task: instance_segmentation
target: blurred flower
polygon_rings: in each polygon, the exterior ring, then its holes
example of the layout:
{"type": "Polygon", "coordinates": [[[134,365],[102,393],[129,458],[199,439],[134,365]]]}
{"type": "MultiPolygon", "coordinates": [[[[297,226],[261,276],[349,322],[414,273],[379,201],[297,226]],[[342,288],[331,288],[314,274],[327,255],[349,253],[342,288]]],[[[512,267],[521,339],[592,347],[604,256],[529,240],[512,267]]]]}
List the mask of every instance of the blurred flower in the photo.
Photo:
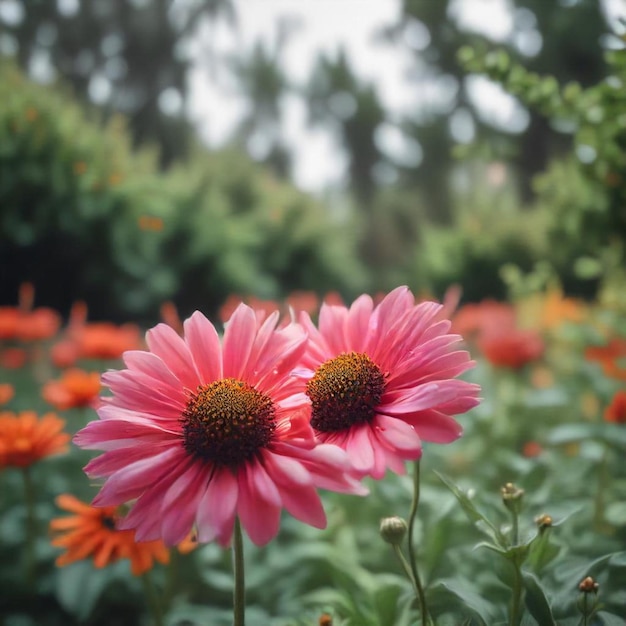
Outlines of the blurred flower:
{"type": "Polygon", "coordinates": [[[61,319],[59,314],[51,309],[44,307],[40,307],[28,312],[24,312],[19,316],[16,331],[16,339],[23,341],[40,341],[48,339],[54,336],[59,330],[61,323],[61,319]]]}
{"type": "Polygon", "coordinates": [[[101,388],[100,381],[100,374],[96,372],[89,372],[79,369],[71,369],[64,372],[59,380],[50,381],[44,385],[42,392],[44,400],[59,410],[64,410],[77,407],[91,406],[95,408],[101,388]]]}
{"type": "Polygon", "coordinates": [[[169,562],[169,551],[163,542],[159,540],[144,542],[136,542],[134,530],[119,530],[118,525],[120,518],[117,507],[93,507],[68,494],[57,496],[56,500],[57,506],[75,515],[53,519],[49,524],[52,535],[51,545],[67,550],[56,559],[56,566],[64,566],[91,557],[96,568],[102,568],[121,559],[130,559],[132,573],[136,576],[141,575],[152,568],[155,560],[165,564],[169,562]]]}
{"type": "Polygon", "coordinates": [[[16,339],[22,341],[36,341],[48,339],[57,333],[61,322],[60,315],[51,309],[46,307],[33,308],[34,298],[34,286],[29,283],[24,283],[20,286],[18,299],[19,307],[0,307],[0,339],[16,339]]]}
{"type": "Polygon", "coordinates": [[[532,386],[538,389],[546,389],[554,386],[555,382],[554,375],[550,368],[540,364],[537,364],[532,368],[530,381],[532,386]]]}
{"type": "Polygon", "coordinates": [[[17,307],[2,306],[0,309],[0,340],[9,339],[14,339],[16,336],[20,312],[17,307]]]}
{"type": "Polygon", "coordinates": [[[533,458],[538,456],[542,453],[543,449],[541,445],[537,442],[532,440],[527,442],[523,445],[522,452],[523,456],[529,458],[533,458]]]}
{"type": "Polygon", "coordinates": [[[543,306],[542,319],[542,327],[549,329],[556,327],[564,323],[579,323],[583,321],[588,313],[586,305],[582,301],[573,298],[565,297],[561,289],[553,288],[546,293],[543,306]]]}
{"type": "Polygon", "coordinates": [[[0,468],[9,467],[25,468],[46,457],[67,451],[70,435],[63,432],[64,421],[52,413],[48,413],[38,419],[34,411],[24,411],[18,414],[6,412],[0,412],[0,468]]]}
{"type": "Polygon", "coordinates": [[[163,218],[151,216],[143,215],[138,218],[138,224],[140,229],[145,231],[149,231],[158,232],[163,230],[164,225],[163,218]]]}
{"type": "Polygon", "coordinates": [[[101,420],[92,422],[77,434],[74,441],[83,448],[105,450],[104,454],[87,464],[87,475],[106,479],[94,503],[100,506],[118,505],[136,499],[128,516],[120,524],[120,528],[137,530],[137,540],[146,541],[161,538],[169,545],[179,544],[195,526],[199,542],[217,541],[224,546],[229,545],[236,515],[254,543],[262,546],[277,534],[282,507],[298,519],[321,529],[327,522],[317,487],[362,494],[366,491],[351,475],[352,469],[346,455],[334,446],[318,445],[309,424],[304,385],[290,374],[304,352],[307,338],[301,328],[293,324],[277,331],[278,311],[263,320],[261,315],[242,303],[227,324],[222,342],[214,326],[198,311],[184,322],[184,339],[164,323],[147,332],[148,351],[132,351],[123,355],[127,370],[106,372],[101,378],[114,394],[97,409],[101,420]]]}
{"type": "Polygon", "coordinates": [[[0,351],[0,365],[7,369],[18,369],[24,366],[27,360],[27,353],[23,348],[10,347],[0,351]]]}
{"type": "Polygon", "coordinates": [[[52,360],[57,367],[70,367],[80,358],[107,360],[119,359],[124,351],[139,349],[141,345],[140,332],[138,327],[133,324],[126,324],[119,326],[109,322],[101,322],[87,323],[87,308],[83,302],[78,302],[73,305],[70,315],[69,323],[62,339],[52,347],[51,352],[52,360]]]}
{"type": "Polygon", "coordinates": [[[125,324],[120,326],[107,322],[87,323],[80,331],[77,338],[79,353],[81,358],[108,360],[119,359],[125,351],[140,349],[141,343],[139,327],[133,324],[125,324]]]}
{"type": "Polygon", "coordinates": [[[511,328],[507,332],[487,334],[480,339],[478,343],[481,350],[486,359],[494,366],[515,369],[520,369],[530,363],[542,358],[545,348],[543,340],[537,331],[526,329],[515,329],[511,328]]]}
{"type": "Polygon", "coordinates": [[[619,390],[615,393],[611,402],[604,412],[604,419],[609,422],[622,424],[626,424],[626,391],[619,390]]]}
{"type": "Polygon", "coordinates": [[[300,321],[309,337],[308,348],[301,366],[293,373],[307,381],[306,391],[312,403],[311,423],[321,441],[339,446],[347,451],[357,471],[381,479],[387,468],[404,474],[404,461],[421,458],[422,440],[440,443],[452,442],[461,435],[462,429],[450,415],[462,413],[477,405],[478,386],[454,378],[474,365],[466,351],[452,351],[460,337],[449,334],[450,321],[436,320],[442,305],[426,301],[415,306],[413,295],[405,286],[391,292],[376,306],[368,295],[361,296],[350,307],[322,305],[319,318],[319,331],[305,312],[301,314],[300,321]]]}
{"type": "Polygon", "coordinates": [[[514,308],[510,304],[491,300],[485,300],[481,302],[463,305],[452,319],[452,331],[459,334],[469,341],[475,340],[489,334],[505,332],[516,327],[516,316],[514,308]]]}
{"type": "Polygon", "coordinates": [[[621,380],[626,380],[626,339],[619,337],[613,337],[605,346],[590,346],[585,349],[585,358],[591,361],[598,362],[602,367],[604,374],[609,377],[621,380]]]}
{"type": "Polygon", "coordinates": [[[14,394],[14,386],[8,383],[0,384],[0,405],[3,405],[9,402],[13,398],[14,394]]]}
{"type": "Polygon", "coordinates": [[[311,315],[317,312],[319,305],[319,299],[316,293],[312,291],[297,291],[290,293],[286,300],[287,305],[295,311],[305,311],[311,315]]]}
{"type": "Polygon", "coordinates": [[[171,301],[165,301],[160,308],[161,319],[176,331],[179,335],[183,336],[183,323],[179,315],[176,305],[171,301]]]}

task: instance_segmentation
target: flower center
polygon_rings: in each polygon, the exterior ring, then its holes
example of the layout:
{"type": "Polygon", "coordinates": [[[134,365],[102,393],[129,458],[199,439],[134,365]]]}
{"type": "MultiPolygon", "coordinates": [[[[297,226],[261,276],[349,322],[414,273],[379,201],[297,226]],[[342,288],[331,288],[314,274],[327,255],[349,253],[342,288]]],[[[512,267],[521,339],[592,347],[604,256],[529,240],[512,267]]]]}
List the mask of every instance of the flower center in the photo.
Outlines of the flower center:
{"type": "Polygon", "coordinates": [[[102,526],[105,528],[109,530],[115,530],[116,528],[116,521],[114,517],[109,515],[105,515],[101,518],[102,526]]]}
{"type": "Polygon", "coordinates": [[[323,432],[332,432],[347,429],[353,425],[368,422],[376,415],[375,407],[379,404],[385,388],[385,378],[379,367],[364,353],[351,352],[342,354],[323,363],[307,383],[306,392],[312,402],[312,415],[311,424],[314,429],[323,432]]]}
{"type": "Polygon", "coordinates": [[[232,378],[227,378],[197,388],[196,392],[192,394],[182,415],[183,445],[189,454],[202,460],[224,466],[236,466],[253,458],[259,449],[268,445],[275,429],[275,409],[270,397],[261,393],[243,381],[232,378]]]}

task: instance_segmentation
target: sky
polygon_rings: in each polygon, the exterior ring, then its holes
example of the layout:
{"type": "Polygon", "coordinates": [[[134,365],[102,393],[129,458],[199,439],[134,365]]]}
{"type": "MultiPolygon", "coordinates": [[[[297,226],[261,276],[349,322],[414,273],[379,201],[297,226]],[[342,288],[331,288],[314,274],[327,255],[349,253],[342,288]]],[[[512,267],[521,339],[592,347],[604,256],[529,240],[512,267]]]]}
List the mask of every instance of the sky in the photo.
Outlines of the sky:
{"type": "MultiPolygon", "coordinates": [[[[320,51],[334,55],[342,46],[359,77],[374,84],[387,111],[399,119],[403,114],[413,112],[427,99],[440,97],[433,89],[415,89],[414,79],[415,53],[429,45],[428,30],[418,21],[409,28],[403,40],[392,43],[380,40],[380,28],[400,21],[401,0],[234,0],[238,24],[235,30],[224,23],[201,24],[191,50],[195,60],[190,76],[190,94],[189,114],[197,124],[201,138],[210,146],[217,147],[226,143],[249,106],[221,62],[208,64],[209,52],[215,58],[225,57],[232,53],[251,50],[258,40],[274,47],[281,24],[289,24],[294,30],[281,52],[281,60],[292,84],[305,85],[320,51]]],[[[294,95],[287,97],[283,103],[282,137],[292,149],[294,160],[294,180],[301,188],[315,192],[328,187],[341,187],[346,184],[346,160],[335,137],[328,130],[309,127],[303,100],[294,95]]],[[[497,41],[508,39],[512,35],[513,23],[508,0],[456,0],[449,16],[466,29],[482,33],[497,41]]],[[[522,132],[527,121],[524,109],[497,86],[483,78],[473,76],[468,87],[471,94],[485,104],[484,114],[496,123],[522,132]]],[[[386,124],[377,136],[381,149],[404,161],[420,161],[419,146],[409,143],[393,124],[386,124]]],[[[531,55],[541,47],[541,36],[535,28],[530,13],[527,28],[516,43],[520,50],[531,55]]],[[[604,0],[610,16],[626,15],[626,0],[604,0]]],[[[261,157],[265,148],[262,137],[253,137],[247,147],[252,154],[261,157]]]]}

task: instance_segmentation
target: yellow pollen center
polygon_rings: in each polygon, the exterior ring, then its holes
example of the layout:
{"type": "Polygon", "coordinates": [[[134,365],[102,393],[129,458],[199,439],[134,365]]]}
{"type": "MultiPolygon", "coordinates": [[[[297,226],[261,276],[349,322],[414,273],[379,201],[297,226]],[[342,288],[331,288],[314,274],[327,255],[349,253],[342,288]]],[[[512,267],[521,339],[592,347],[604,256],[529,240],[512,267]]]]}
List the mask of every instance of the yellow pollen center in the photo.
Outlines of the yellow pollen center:
{"type": "Polygon", "coordinates": [[[192,394],[182,415],[183,445],[188,453],[204,461],[223,466],[237,466],[254,457],[260,448],[266,447],[270,443],[275,427],[275,409],[270,397],[260,392],[245,382],[232,378],[227,378],[197,388],[196,392],[192,394]]]}
{"type": "Polygon", "coordinates": [[[351,352],[342,354],[321,364],[308,382],[306,392],[312,402],[312,414],[311,425],[317,430],[323,432],[334,432],[344,430],[354,425],[371,421],[376,413],[375,408],[380,403],[385,387],[385,377],[378,366],[364,353],[351,352]]]}

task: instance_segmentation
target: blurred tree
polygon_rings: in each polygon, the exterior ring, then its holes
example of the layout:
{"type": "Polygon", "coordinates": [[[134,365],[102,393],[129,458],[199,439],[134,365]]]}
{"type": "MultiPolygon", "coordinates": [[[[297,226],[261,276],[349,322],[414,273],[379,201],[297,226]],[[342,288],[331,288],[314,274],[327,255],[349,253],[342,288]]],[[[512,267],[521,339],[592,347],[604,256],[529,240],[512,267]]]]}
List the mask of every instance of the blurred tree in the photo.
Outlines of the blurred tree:
{"type": "Polygon", "coordinates": [[[72,85],[78,94],[103,108],[108,113],[121,112],[128,116],[135,143],[153,141],[160,145],[162,165],[187,152],[191,130],[184,116],[184,108],[187,91],[186,77],[190,62],[188,43],[203,17],[235,19],[229,0],[116,0],[109,2],[95,2],[83,0],[12,0],[9,8],[0,13],[0,26],[5,48],[12,47],[21,66],[40,82],[49,82],[58,76],[72,85]]]}
{"type": "Polygon", "coordinates": [[[311,125],[323,124],[330,126],[347,151],[349,165],[349,183],[359,209],[364,219],[364,229],[361,248],[364,261],[372,268],[376,268],[383,260],[384,254],[374,207],[375,192],[377,187],[376,169],[389,162],[377,143],[375,134],[386,120],[386,114],[374,86],[362,82],[353,71],[345,52],[341,49],[336,58],[321,56],[314,70],[306,91],[311,125]]]}
{"type": "Polygon", "coordinates": [[[281,56],[293,31],[294,24],[283,19],[278,25],[277,34],[271,48],[258,40],[251,50],[229,58],[228,62],[238,84],[239,91],[247,100],[248,108],[235,133],[235,142],[245,146],[256,160],[265,163],[284,179],[290,175],[291,155],[281,136],[281,123],[283,119],[283,102],[286,95],[293,89],[280,63],[281,56]]]}
{"type": "MultiPolygon", "coordinates": [[[[471,79],[457,61],[457,51],[465,44],[477,46],[489,38],[489,29],[477,28],[471,14],[478,6],[478,0],[462,2],[458,0],[404,0],[401,23],[387,31],[388,38],[395,41],[402,40],[415,51],[418,75],[437,85],[446,101],[437,112],[431,108],[428,115],[418,115],[406,123],[408,130],[422,145],[424,156],[423,162],[416,168],[406,172],[408,185],[414,184],[423,188],[430,206],[435,208],[434,216],[445,222],[450,215],[450,198],[447,180],[451,166],[450,151],[462,134],[463,140],[482,139],[491,143],[497,153],[509,160],[517,171],[522,197],[527,200],[532,196],[531,180],[533,175],[544,170],[551,157],[564,151],[570,144],[570,139],[556,131],[544,118],[533,111],[522,110],[523,115],[528,115],[527,124],[521,118],[515,128],[503,128],[484,109],[485,102],[476,96],[471,79]]],[[[499,35],[491,33],[491,39],[499,38],[515,59],[534,71],[551,74],[564,82],[575,80],[586,86],[597,82],[606,72],[601,41],[608,28],[601,0],[511,0],[505,3],[512,23],[499,35]]]]}

